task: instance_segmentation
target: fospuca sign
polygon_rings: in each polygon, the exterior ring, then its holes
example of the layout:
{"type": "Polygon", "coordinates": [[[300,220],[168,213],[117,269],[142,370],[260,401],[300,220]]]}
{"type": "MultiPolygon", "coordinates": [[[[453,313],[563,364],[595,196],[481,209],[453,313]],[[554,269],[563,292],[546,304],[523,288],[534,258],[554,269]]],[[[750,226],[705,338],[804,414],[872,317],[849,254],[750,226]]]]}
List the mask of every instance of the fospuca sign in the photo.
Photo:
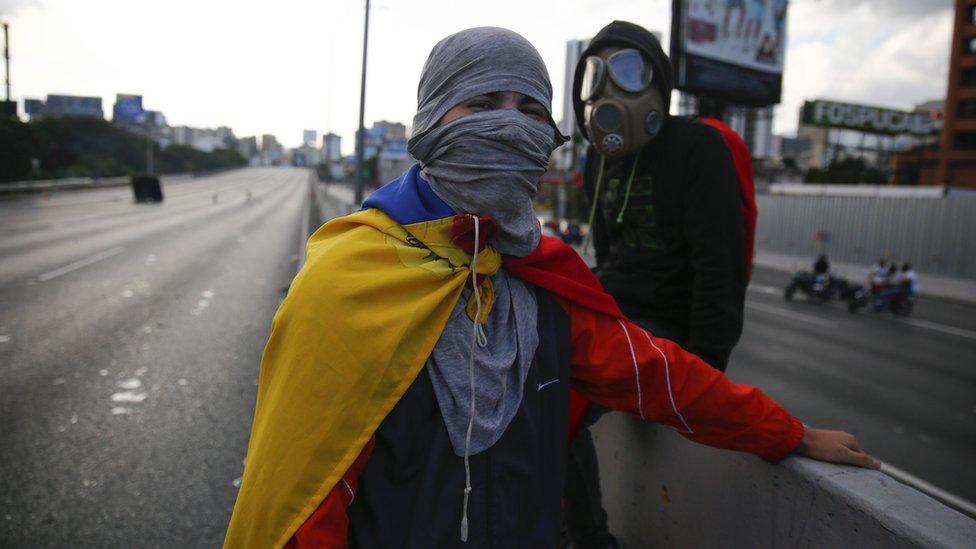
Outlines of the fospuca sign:
{"type": "Polygon", "coordinates": [[[936,121],[930,113],[902,111],[877,107],[821,100],[805,101],[802,113],[803,124],[850,129],[864,132],[893,135],[899,134],[930,135],[938,131],[936,121]]]}

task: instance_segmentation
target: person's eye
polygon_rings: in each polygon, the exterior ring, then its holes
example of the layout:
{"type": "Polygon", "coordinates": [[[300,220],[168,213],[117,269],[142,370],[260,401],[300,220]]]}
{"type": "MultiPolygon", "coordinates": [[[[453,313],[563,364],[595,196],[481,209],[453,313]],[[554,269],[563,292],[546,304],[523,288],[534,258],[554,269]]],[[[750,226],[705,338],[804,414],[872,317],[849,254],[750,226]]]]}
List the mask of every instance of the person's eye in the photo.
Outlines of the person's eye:
{"type": "Polygon", "coordinates": [[[523,107],[520,111],[524,114],[539,121],[546,122],[548,117],[546,111],[541,107],[533,107],[523,107]]]}
{"type": "Polygon", "coordinates": [[[480,99],[476,100],[473,100],[466,105],[470,108],[478,110],[491,110],[493,107],[492,103],[487,100],[480,99]]]}

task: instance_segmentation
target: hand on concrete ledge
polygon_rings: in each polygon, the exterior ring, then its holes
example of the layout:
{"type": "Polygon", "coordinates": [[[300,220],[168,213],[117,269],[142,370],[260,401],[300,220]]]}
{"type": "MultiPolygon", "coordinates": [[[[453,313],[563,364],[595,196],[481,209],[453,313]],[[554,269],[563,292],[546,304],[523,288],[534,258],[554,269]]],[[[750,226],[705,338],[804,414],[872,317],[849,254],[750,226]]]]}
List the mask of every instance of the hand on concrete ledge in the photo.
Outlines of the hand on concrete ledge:
{"type": "Polygon", "coordinates": [[[867,468],[879,469],[882,462],[863,451],[854,436],[844,431],[818,429],[806,427],[802,440],[795,452],[800,454],[818,460],[831,462],[852,464],[867,468]]]}

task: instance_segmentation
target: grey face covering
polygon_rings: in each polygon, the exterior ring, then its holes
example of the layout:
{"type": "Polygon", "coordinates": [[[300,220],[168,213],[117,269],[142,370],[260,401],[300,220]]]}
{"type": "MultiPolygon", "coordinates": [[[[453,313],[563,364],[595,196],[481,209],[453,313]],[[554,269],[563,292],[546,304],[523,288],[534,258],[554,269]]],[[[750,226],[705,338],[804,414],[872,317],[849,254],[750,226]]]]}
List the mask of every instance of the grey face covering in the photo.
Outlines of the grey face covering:
{"type": "Polygon", "coordinates": [[[440,127],[436,124],[451,108],[472,97],[491,92],[518,92],[535,100],[551,112],[552,90],[545,65],[535,48],[517,33],[502,28],[482,27],[459,32],[444,39],[434,47],[425,65],[418,89],[418,111],[414,118],[414,135],[408,142],[409,153],[421,162],[425,176],[436,194],[457,212],[492,216],[500,226],[501,234],[493,245],[502,253],[521,256],[531,253],[539,242],[540,230],[531,203],[552,151],[568,139],[551,124],[541,123],[515,110],[488,111],[466,116],[440,127]]]}
{"type": "Polygon", "coordinates": [[[546,169],[554,141],[552,128],[517,111],[506,109],[471,114],[432,130],[412,144],[411,153],[422,162],[424,175],[434,192],[457,212],[491,216],[499,224],[500,234],[493,244],[501,253],[519,256],[529,255],[538,244],[541,231],[531,201],[537,192],[539,179],[546,169]]]}

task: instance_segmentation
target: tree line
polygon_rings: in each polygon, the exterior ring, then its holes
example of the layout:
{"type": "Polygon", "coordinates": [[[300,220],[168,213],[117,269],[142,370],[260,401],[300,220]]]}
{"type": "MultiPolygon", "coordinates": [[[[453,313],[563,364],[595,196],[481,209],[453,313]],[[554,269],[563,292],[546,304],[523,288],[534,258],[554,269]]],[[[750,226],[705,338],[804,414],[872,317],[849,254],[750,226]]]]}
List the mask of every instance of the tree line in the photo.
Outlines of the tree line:
{"type": "MultiPolygon", "coordinates": [[[[104,177],[127,176],[146,172],[146,136],[129,132],[102,119],[83,117],[59,117],[26,122],[14,119],[0,119],[0,182],[77,177],[104,177]]],[[[154,142],[154,172],[160,174],[204,171],[245,165],[248,161],[233,149],[217,149],[210,153],[179,145],[170,145],[164,148],[154,142]]]]}

